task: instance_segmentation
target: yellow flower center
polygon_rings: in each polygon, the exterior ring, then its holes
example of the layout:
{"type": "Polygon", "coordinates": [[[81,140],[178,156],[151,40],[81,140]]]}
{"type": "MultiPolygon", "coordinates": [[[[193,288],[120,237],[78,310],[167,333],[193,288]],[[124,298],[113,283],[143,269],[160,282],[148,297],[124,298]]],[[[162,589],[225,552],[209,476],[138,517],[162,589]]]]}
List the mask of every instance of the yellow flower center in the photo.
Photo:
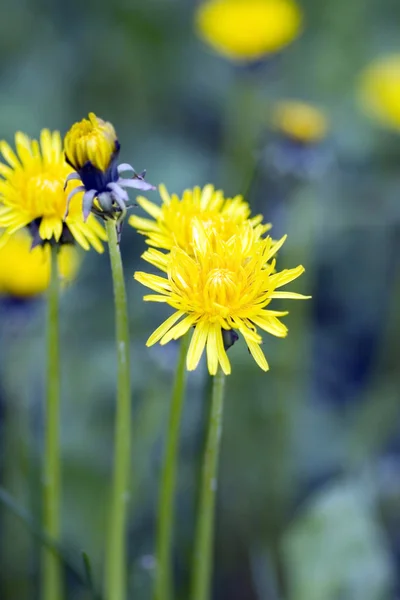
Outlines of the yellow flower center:
{"type": "MultiPolygon", "coordinates": [[[[194,226],[196,230],[194,241],[197,247],[194,259],[190,259],[186,253],[177,248],[173,249],[168,259],[167,269],[173,297],[180,298],[175,307],[179,309],[183,307],[185,311],[206,314],[213,320],[228,319],[239,315],[243,316],[247,311],[248,307],[255,303],[266,291],[269,278],[274,273],[274,264],[266,262],[264,250],[273,247],[272,239],[258,238],[251,226],[247,228],[252,251],[250,255],[243,254],[243,247],[250,244],[238,236],[224,242],[216,230],[207,230],[197,218],[194,226]],[[199,236],[205,242],[207,250],[199,250],[199,236]],[[213,235],[206,237],[205,231],[213,231],[213,235]]],[[[233,322],[226,321],[231,327],[233,322]]]]}
{"type": "MultiPolygon", "coordinates": [[[[43,166],[41,172],[33,174],[30,170],[15,170],[8,180],[0,182],[0,189],[8,198],[12,197],[14,206],[19,205],[24,211],[30,215],[30,221],[40,218],[47,217],[55,217],[62,220],[65,214],[66,208],[67,193],[64,190],[65,179],[72,170],[66,164],[62,167],[58,166],[56,170],[49,167],[43,166]]],[[[79,195],[71,201],[70,214],[78,216],[81,212],[81,196],[79,195]]],[[[68,193],[79,184],[69,185],[68,193]]]]}
{"type": "Polygon", "coordinates": [[[293,0],[208,0],[199,7],[197,15],[197,23],[199,35],[216,50],[229,58],[240,61],[256,60],[269,53],[278,51],[291,42],[299,34],[301,23],[301,14],[299,8],[293,0]]]}
{"type": "Polygon", "coordinates": [[[39,217],[56,215],[62,217],[65,211],[66,203],[65,194],[63,188],[64,182],[51,173],[44,172],[32,177],[28,177],[25,182],[26,204],[31,212],[39,217]]]}
{"type": "Polygon", "coordinates": [[[229,307],[235,300],[237,285],[237,277],[235,272],[225,268],[212,269],[208,275],[204,287],[204,298],[207,308],[207,312],[215,315],[219,315],[225,318],[229,315],[229,307]]]}

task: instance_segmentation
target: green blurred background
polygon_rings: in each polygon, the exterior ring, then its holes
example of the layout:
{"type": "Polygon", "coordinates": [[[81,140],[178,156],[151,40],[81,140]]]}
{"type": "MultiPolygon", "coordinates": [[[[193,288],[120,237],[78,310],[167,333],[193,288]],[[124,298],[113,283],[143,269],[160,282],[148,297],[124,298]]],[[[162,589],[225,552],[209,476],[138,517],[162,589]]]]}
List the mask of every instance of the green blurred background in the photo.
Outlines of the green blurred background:
{"type": "MultiPolygon", "coordinates": [[[[231,349],[232,374],[228,380],[220,470],[215,551],[214,599],[222,600],[375,600],[400,598],[400,378],[399,363],[400,137],[367,120],[356,104],[358,74],[372,58],[387,51],[399,50],[400,5],[397,0],[303,1],[305,33],[282,53],[252,68],[239,68],[211,52],[195,35],[192,21],[196,3],[188,0],[104,1],[16,0],[4,3],[0,25],[0,135],[11,142],[17,129],[36,137],[43,126],[64,131],[90,111],[114,123],[122,146],[121,160],[147,171],[148,180],[174,191],[211,182],[229,194],[245,192],[253,208],[274,224],[273,236],[290,235],[280,255],[280,268],[304,264],[307,271],[294,290],[312,294],[312,301],[290,305],[289,336],[284,341],[265,336],[264,349],[272,369],[266,374],[257,368],[242,340],[231,349]],[[325,110],[331,123],[330,135],[322,145],[305,151],[270,132],[269,117],[273,102],[289,97],[315,102],[325,110]]],[[[82,568],[80,551],[88,552],[96,583],[102,580],[107,510],[111,477],[116,366],[111,278],[107,254],[87,253],[77,281],[64,293],[62,301],[62,382],[63,546],[74,569],[67,567],[68,598],[82,600],[91,597],[74,572],[82,568]]],[[[167,307],[142,303],[143,288],[131,278],[146,244],[127,224],[121,241],[128,289],[132,338],[133,480],[130,527],[130,599],[150,599],[154,568],[154,538],[158,480],[177,346],[145,348],[146,338],[169,313],[167,307]]],[[[40,521],[40,469],[42,448],[44,359],[43,302],[3,299],[0,306],[1,483],[22,509],[40,521]]],[[[207,408],[207,377],[204,363],[189,378],[181,443],[174,566],[179,590],[177,598],[187,600],[196,502],[196,489],[207,408]]],[[[0,600],[38,599],[40,543],[6,505],[0,504],[0,600]]]]}

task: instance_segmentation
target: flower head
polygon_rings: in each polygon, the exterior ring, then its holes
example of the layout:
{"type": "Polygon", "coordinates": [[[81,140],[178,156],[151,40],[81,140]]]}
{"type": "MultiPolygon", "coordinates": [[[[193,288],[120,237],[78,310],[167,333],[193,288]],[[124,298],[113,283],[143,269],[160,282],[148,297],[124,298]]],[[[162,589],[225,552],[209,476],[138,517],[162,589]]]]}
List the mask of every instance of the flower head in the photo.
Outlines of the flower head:
{"type": "MultiPolygon", "coordinates": [[[[50,279],[50,246],[38,246],[31,250],[31,240],[27,231],[21,230],[11,237],[7,244],[0,248],[0,297],[5,295],[20,298],[32,297],[41,294],[47,289],[50,279]]],[[[58,256],[59,270],[62,279],[66,282],[72,281],[75,277],[79,267],[80,261],[77,250],[72,245],[64,245],[60,247],[58,256]]]]}
{"type": "Polygon", "coordinates": [[[147,342],[148,347],[159,341],[164,344],[183,335],[191,328],[195,327],[187,357],[187,370],[195,370],[206,347],[209,374],[215,375],[219,364],[226,375],[232,370],[225,349],[234,342],[234,338],[225,345],[224,340],[228,332],[237,331],[242,334],[254,359],[263,370],[268,370],[268,364],[260,347],[262,340],[257,331],[257,327],[278,337],[286,337],[287,329],[278,317],[284,316],[288,312],[278,312],[267,308],[273,298],[306,298],[296,293],[275,291],[300,276],[304,270],[302,266],[276,273],[274,256],[286,238],[274,243],[270,237],[263,238],[247,223],[230,238],[224,241],[213,228],[206,229],[197,218],[193,223],[193,256],[175,246],[168,255],[153,248],[145,252],[143,258],[165,273],[166,277],[140,272],[135,273],[134,278],[157,293],[145,296],[143,300],[168,303],[175,311],[150,337],[147,342]]]}
{"type": "Polygon", "coordinates": [[[67,133],[64,142],[66,160],[76,172],[67,177],[66,185],[72,180],[80,180],[82,185],[72,190],[67,198],[72,199],[76,193],[84,192],[83,201],[83,211],[84,219],[87,219],[91,211],[103,218],[117,218],[122,220],[126,213],[127,208],[131,206],[129,198],[125,188],[134,188],[144,190],[154,189],[155,188],[144,180],[145,172],[138,175],[130,164],[117,164],[120,149],[120,145],[113,125],[99,118],[93,113],[89,113],[89,117],[73,125],[67,133]],[[133,172],[133,178],[120,178],[121,173],[129,170],[133,172]]]}
{"type": "Polygon", "coordinates": [[[278,132],[295,141],[305,144],[314,144],[323,140],[328,130],[328,120],[325,114],[315,106],[301,101],[291,100],[278,102],[273,111],[273,125],[278,132]]]}
{"type": "Polygon", "coordinates": [[[383,56],[373,61],[363,72],[360,79],[359,97],[361,105],[368,114],[377,119],[385,126],[395,130],[400,131],[400,53],[383,56]]]}
{"type": "Polygon", "coordinates": [[[6,241],[10,235],[27,226],[33,238],[32,246],[40,245],[48,241],[60,243],[77,241],[86,251],[92,246],[99,252],[103,251],[101,240],[106,240],[106,235],[102,227],[93,217],[85,223],[82,218],[79,198],[77,196],[71,204],[68,216],[65,218],[67,196],[64,190],[64,183],[71,171],[64,158],[60,134],[44,129],[41,133],[39,142],[19,132],[15,136],[16,154],[5,141],[0,141],[0,151],[6,162],[0,164],[0,228],[4,229],[2,240],[6,241]]]}
{"type": "Polygon", "coordinates": [[[330,143],[325,143],[329,128],[328,116],[321,110],[314,105],[299,100],[284,100],[276,103],[271,112],[270,122],[275,134],[269,139],[264,148],[263,161],[268,172],[271,168],[278,177],[287,177],[288,181],[308,180],[321,177],[333,163],[334,157],[330,143]]]}
{"type": "Polygon", "coordinates": [[[299,7],[294,0],[206,0],[198,7],[196,20],[199,36],[215,50],[230,59],[239,62],[246,62],[259,60],[266,55],[279,51],[294,40],[300,34],[302,17],[299,7]]]}
{"type": "MultiPolygon", "coordinates": [[[[129,224],[135,228],[143,235],[147,236],[146,242],[152,246],[168,250],[170,250],[176,245],[188,253],[193,254],[193,221],[196,217],[206,228],[211,227],[218,232],[220,238],[227,241],[247,220],[254,227],[259,226],[262,220],[261,214],[250,219],[250,207],[241,196],[226,199],[222,191],[216,190],[209,184],[202,189],[198,187],[189,190],[185,190],[181,198],[175,194],[169,195],[164,185],[160,185],[159,189],[163,204],[159,206],[142,197],[138,197],[137,202],[154,220],[132,215],[129,220],[129,224]]],[[[272,225],[267,224],[257,228],[260,234],[266,232],[272,225]]]]}
{"type": "Polygon", "coordinates": [[[96,117],[95,113],[89,113],[89,118],[74,124],[65,137],[64,144],[66,160],[71,165],[74,170],[79,171],[88,163],[97,169],[103,172],[107,170],[114,157],[119,152],[119,144],[115,130],[112,124],[96,117]]]}

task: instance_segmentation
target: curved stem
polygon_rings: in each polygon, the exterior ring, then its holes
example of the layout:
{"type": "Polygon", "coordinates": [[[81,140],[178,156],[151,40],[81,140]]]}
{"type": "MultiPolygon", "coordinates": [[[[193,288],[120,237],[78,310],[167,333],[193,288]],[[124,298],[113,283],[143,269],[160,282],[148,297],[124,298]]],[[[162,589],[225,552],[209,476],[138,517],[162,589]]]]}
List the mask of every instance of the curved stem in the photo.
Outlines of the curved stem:
{"type": "Polygon", "coordinates": [[[127,583],[127,542],[126,537],[128,506],[130,487],[131,426],[130,377],[130,363],[129,354],[130,348],[126,293],[121,255],[119,246],[116,220],[106,220],[106,226],[113,281],[115,309],[117,356],[117,397],[115,431],[115,448],[110,527],[107,549],[105,576],[105,593],[107,600],[125,600],[127,583]]]}
{"type": "Polygon", "coordinates": [[[185,363],[189,340],[187,333],[181,340],[179,356],[176,371],[170,410],[160,487],[158,511],[156,554],[156,570],[154,594],[154,600],[171,600],[174,596],[173,592],[171,556],[172,546],[172,538],[174,515],[174,495],[176,483],[176,476],[178,453],[179,435],[184,396],[186,367],[185,363]]]}
{"type": "MultiPolygon", "coordinates": [[[[45,429],[44,465],[43,482],[43,531],[55,541],[59,541],[60,529],[60,505],[61,491],[60,458],[60,380],[59,353],[59,289],[57,256],[58,250],[57,245],[51,245],[51,269],[47,305],[47,379],[45,429]]],[[[62,574],[62,568],[59,558],[51,551],[44,548],[42,566],[42,600],[59,600],[63,597],[62,574]]]]}
{"type": "Polygon", "coordinates": [[[210,416],[207,430],[201,477],[199,506],[195,540],[193,568],[192,574],[193,580],[191,599],[196,600],[209,600],[212,571],[212,561],[214,534],[215,502],[217,486],[217,474],[222,424],[225,376],[220,368],[213,381],[210,416]]]}

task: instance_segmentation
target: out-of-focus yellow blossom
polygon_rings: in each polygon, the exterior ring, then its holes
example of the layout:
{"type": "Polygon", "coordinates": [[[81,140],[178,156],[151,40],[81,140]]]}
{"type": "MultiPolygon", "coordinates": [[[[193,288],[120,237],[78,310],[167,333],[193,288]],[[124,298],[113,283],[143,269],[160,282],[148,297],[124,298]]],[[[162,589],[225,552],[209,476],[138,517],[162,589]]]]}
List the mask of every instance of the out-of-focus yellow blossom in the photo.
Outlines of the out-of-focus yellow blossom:
{"type": "Polygon", "coordinates": [[[368,65],[361,75],[358,93],[360,104],[366,113],[380,121],[384,126],[400,131],[400,53],[395,53],[380,57],[368,65]]]}
{"type": "Polygon", "coordinates": [[[64,158],[60,133],[43,129],[38,143],[19,131],[15,136],[16,154],[5,141],[0,141],[0,151],[7,163],[0,163],[0,227],[4,229],[1,242],[5,242],[17,231],[28,226],[33,240],[33,246],[40,245],[50,240],[60,243],[76,241],[87,251],[91,246],[99,252],[103,252],[102,240],[107,238],[102,226],[92,217],[85,223],[82,217],[81,200],[76,196],[70,207],[68,216],[66,216],[67,194],[64,189],[65,180],[72,171],[64,158]]]}
{"type": "MultiPolygon", "coordinates": [[[[31,251],[31,239],[27,231],[21,230],[11,237],[7,244],[0,248],[0,296],[4,295],[16,297],[30,297],[41,294],[47,289],[50,279],[50,267],[51,263],[49,246],[38,246],[31,251]]],[[[75,277],[79,268],[80,260],[77,250],[72,245],[64,245],[59,248],[58,261],[59,273],[62,281],[66,283],[72,281],[75,277]]]]}
{"type": "Polygon", "coordinates": [[[181,198],[175,194],[170,195],[164,185],[160,185],[159,189],[163,204],[159,206],[142,197],[138,197],[137,202],[153,219],[146,219],[133,214],[129,220],[129,224],[138,230],[138,232],[147,237],[146,241],[149,245],[167,250],[171,250],[175,245],[192,255],[193,220],[197,218],[206,228],[213,228],[218,234],[222,240],[226,240],[236,233],[238,228],[247,222],[258,231],[260,235],[272,228],[270,224],[260,225],[262,221],[262,214],[250,219],[250,207],[241,196],[226,199],[222,191],[209,184],[202,189],[198,187],[191,189],[185,190],[181,198]]]}
{"type": "Polygon", "coordinates": [[[196,25],[199,36],[215,50],[226,57],[237,62],[246,62],[255,61],[269,54],[277,52],[292,42],[300,34],[302,22],[302,15],[299,7],[294,0],[207,0],[200,4],[196,14],[196,25]]]}
{"type": "Polygon", "coordinates": [[[175,246],[167,255],[153,248],[145,252],[143,258],[166,274],[166,277],[137,271],[134,278],[157,293],[143,297],[145,301],[166,303],[176,310],[147,340],[148,347],[157,342],[165,344],[184,335],[194,326],[194,330],[187,356],[187,367],[189,371],[195,370],[206,348],[208,369],[211,375],[215,375],[219,364],[225,374],[230,374],[231,368],[224,341],[225,334],[236,330],[242,334],[255,361],[265,372],[269,367],[261,348],[262,338],[257,332],[257,327],[278,337],[285,337],[288,329],[278,318],[288,313],[268,309],[272,299],[295,298],[306,298],[298,293],[276,291],[301,275],[305,269],[301,266],[277,273],[274,256],[285,241],[286,236],[275,243],[270,237],[262,238],[256,230],[247,223],[237,230],[236,234],[224,241],[213,227],[206,228],[198,219],[194,219],[192,226],[193,254],[175,246]]]}
{"type": "Polygon", "coordinates": [[[321,110],[315,106],[301,101],[293,100],[284,100],[276,104],[272,113],[272,124],[275,129],[287,137],[305,144],[312,144],[320,142],[326,135],[329,127],[327,115],[321,110]]]}

